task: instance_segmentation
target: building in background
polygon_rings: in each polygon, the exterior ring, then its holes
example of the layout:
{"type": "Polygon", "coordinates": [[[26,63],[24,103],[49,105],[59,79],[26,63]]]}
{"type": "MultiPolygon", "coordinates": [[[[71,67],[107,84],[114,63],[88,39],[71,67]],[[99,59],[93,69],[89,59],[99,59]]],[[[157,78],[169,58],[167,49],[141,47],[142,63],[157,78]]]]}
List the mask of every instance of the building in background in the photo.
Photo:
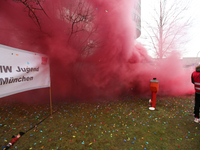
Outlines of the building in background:
{"type": "Polygon", "coordinates": [[[133,21],[135,22],[136,26],[136,38],[138,38],[141,34],[141,0],[135,0],[134,6],[133,17],[133,21]]]}

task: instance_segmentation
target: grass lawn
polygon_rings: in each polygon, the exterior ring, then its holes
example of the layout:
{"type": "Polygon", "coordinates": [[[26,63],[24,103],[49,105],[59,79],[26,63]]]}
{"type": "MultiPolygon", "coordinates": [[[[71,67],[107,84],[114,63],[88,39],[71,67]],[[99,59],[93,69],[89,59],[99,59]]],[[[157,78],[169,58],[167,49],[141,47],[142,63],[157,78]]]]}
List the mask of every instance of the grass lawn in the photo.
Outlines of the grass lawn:
{"type": "Polygon", "coordinates": [[[28,150],[55,150],[59,149],[66,150],[92,149],[96,150],[100,149],[105,150],[134,150],[147,149],[152,150],[156,149],[161,150],[174,150],[178,149],[195,150],[200,150],[200,124],[194,123],[193,111],[194,103],[194,95],[187,95],[189,96],[173,97],[157,97],[157,101],[156,106],[157,110],[153,111],[148,110],[148,98],[139,98],[127,97],[112,101],[91,102],[83,103],[84,102],[71,103],[61,102],[57,104],[53,103],[53,108],[54,114],[49,116],[50,112],[49,105],[39,104],[28,104],[16,102],[15,100],[9,101],[0,101],[0,146],[1,148],[12,140],[12,135],[16,135],[21,131],[26,133],[9,149],[28,150]],[[38,124],[42,119],[46,119],[42,123],[38,124]],[[33,127],[33,129],[27,132],[25,132],[33,127]]]}

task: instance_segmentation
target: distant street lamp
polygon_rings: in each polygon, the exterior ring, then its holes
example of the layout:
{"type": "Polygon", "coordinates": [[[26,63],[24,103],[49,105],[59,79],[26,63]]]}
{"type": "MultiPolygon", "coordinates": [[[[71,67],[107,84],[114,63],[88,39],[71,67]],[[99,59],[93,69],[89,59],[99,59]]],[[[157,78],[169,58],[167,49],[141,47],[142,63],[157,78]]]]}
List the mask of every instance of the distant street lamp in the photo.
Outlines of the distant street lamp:
{"type": "Polygon", "coordinates": [[[198,56],[198,55],[200,51],[197,53],[197,58],[198,56]]]}
{"type": "Polygon", "coordinates": [[[197,61],[198,61],[198,64],[196,65],[200,65],[199,64],[198,58],[198,55],[200,52],[200,50],[197,54],[197,58],[196,57],[197,61]]]}

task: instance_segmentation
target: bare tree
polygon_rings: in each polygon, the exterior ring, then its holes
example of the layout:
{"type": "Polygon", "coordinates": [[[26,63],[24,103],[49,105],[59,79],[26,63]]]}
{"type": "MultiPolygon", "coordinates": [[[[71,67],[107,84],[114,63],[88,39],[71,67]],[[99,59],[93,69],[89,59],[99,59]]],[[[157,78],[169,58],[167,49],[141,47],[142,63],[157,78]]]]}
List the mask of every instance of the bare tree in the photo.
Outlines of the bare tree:
{"type": "Polygon", "coordinates": [[[159,2],[155,4],[153,10],[151,14],[151,21],[145,21],[144,29],[146,32],[145,40],[150,42],[146,45],[154,52],[155,57],[162,59],[163,58],[167,57],[173,51],[177,51],[184,50],[184,46],[189,40],[186,36],[187,31],[191,26],[192,20],[190,16],[187,17],[187,11],[189,8],[189,1],[175,0],[172,1],[168,0],[159,0],[159,2]]]}
{"type": "MultiPolygon", "coordinates": [[[[95,35],[97,32],[97,26],[95,26],[93,22],[95,18],[95,8],[88,2],[84,0],[75,0],[71,1],[59,1],[58,5],[56,6],[55,13],[54,13],[58,20],[63,20],[63,25],[66,27],[67,31],[67,37],[66,35],[67,44],[74,44],[75,47],[81,51],[81,56],[85,58],[94,53],[95,49],[96,49],[99,42],[95,35]]],[[[39,28],[41,32],[43,27],[42,22],[41,12],[45,15],[50,19],[52,19],[48,15],[43,7],[46,3],[45,4],[46,0],[9,0],[24,6],[24,10],[27,14],[39,28]]]]}
{"type": "Polygon", "coordinates": [[[39,26],[39,27],[41,31],[41,26],[42,28],[40,20],[37,14],[37,11],[41,11],[49,18],[47,14],[44,9],[43,10],[42,3],[45,1],[43,0],[13,0],[14,2],[22,4],[25,6],[24,9],[27,13],[28,11],[28,16],[32,19],[35,24],[39,26]]]}
{"type": "Polygon", "coordinates": [[[69,3],[61,8],[60,7],[59,13],[61,19],[65,22],[66,22],[68,29],[68,38],[67,43],[73,42],[76,41],[75,43],[80,43],[80,44],[76,46],[82,51],[81,55],[83,56],[81,57],[86,57],[92,54],[95,48],[97,48],[98,43],[99,45],[99,40],[95,38],[98,36],[93,37],[97,32],[97,26],[95,26],[93,22],[95,18],[95,9],[88,3],[83,0],[74,0],[69,3]]]}
{"type": "Polygon", "coordinates": [[[98,38],[98,25],[95,24],[96,14],[96,10],[88,1],[84,0],[75,0],[71,1],[67,1],[60,6],[58,15],[59,19],[61,19],[65,25],[67,30],[67,37],[66,41],[68,45],[72,46],[77,52],[78,50],[79,57],[74,65],[74,76],[73,74],[74,82],[75,84],[79,84],[81,80],[80,79],[79,75],[84,69],[84,68],[89,66],[92,67],[91,64],[86,63],[83,60],[88,58],[94,54],[97,50],[98,49],[100,44],[100,40],[98,38]]]}

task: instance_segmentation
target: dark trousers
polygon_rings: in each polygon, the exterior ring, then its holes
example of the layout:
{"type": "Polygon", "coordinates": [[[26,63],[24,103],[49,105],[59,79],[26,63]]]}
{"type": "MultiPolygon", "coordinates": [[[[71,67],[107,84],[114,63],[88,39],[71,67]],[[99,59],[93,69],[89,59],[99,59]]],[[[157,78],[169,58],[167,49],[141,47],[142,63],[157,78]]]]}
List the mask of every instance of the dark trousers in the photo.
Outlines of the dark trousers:
{"type": "Polygon", "coordinates": [[[200,100],[200,94],[195,93],[195,105],[194,109],[195,119],[196,117],[199,118],[199,114],[200,100]]]}

